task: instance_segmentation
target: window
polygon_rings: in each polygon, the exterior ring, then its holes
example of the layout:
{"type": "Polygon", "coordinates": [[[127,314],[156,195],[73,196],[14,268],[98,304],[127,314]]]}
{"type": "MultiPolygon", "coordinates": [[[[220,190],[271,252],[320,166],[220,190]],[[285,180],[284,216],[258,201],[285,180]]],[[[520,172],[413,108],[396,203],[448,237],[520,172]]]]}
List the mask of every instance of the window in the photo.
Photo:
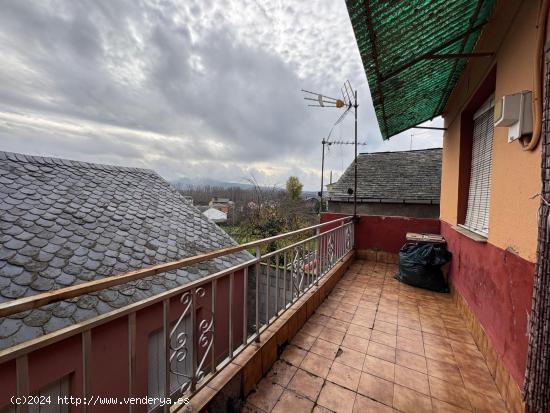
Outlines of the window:
{"type": "MultiPolygon", "coordinates": [[[[178,345],[177,338],[186,338],[186,343],[184,347],[188,349],[184,360],[179,363],[174,356],[170,363],[171,367],[170,382],[171,394],[177,393],[183,384],[187,383],[192,373],[191,365],[193,357],[192,352],[192,347],[193,339],[192,334],[191,317],[187,315],[178,325],[175,332],[172,335],[172,349],[178,345]]],[[[164,398],[164,357],[163,334],[162,328],[150,334],[148,342],[148,396],[152,398],[164,398]]],[[[160,405],[157,403],[149,406],[148,410],[151,411],[160,405]]],[[[171,331],[177,323],[173,323],[170,327],[171,331]]]]}
{"type": "Polygon", "coordinates": [[[486,237],[489,230],[489,216],[492,168],[492,149],[494,126],[494,96],[491,96],[474,115],[471,166],[467,209],[465,222],[464,226],[470,230],[486,237]]]}

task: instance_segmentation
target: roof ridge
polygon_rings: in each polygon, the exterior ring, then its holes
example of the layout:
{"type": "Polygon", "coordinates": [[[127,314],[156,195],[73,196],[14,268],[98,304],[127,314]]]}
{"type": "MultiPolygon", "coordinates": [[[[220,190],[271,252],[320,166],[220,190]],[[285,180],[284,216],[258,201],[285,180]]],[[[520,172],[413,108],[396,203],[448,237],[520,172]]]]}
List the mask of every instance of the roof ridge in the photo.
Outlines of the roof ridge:
{"type": "Polygon", "coordinates": [[[395,153],[400,153],[421,152],[437,150],[438,150],[442,151],[442,147],[433,147],[435,148],[416,149],[410,150],[390,151],[369,152],[362,152],[357,155],[372,155],[376,154],[395,153]]]}
{"type": "Polygon", "coordinates": [[[6,151],[0,151],[0,160],[7,160],[24,163],[32,163],[44,165],[67,166],[72,167],[92,169],[97,169],[115,171],[120,171],[144,173],[158,175],[154,170],[145,168],[130,167],[113,165],[79,161],[56,157],[48,157],[35,155],[31,155],[6,151]]]}

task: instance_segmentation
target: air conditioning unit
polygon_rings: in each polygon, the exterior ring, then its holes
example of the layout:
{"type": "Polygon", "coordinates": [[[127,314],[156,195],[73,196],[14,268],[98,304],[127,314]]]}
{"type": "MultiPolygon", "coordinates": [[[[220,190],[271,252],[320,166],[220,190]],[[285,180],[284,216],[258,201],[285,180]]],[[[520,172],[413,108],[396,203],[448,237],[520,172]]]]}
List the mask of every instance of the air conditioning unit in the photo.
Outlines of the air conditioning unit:
{"type": "Polygon", "coordinates": [[[522,136],[532,133],[533,129],[532,100],[532,91],[523,91],[518,93],[509,95],[502,96],[500,100],[495,102],[494,113],[494,127],[508,127],[508,142],[512,142],[522,136]]]}

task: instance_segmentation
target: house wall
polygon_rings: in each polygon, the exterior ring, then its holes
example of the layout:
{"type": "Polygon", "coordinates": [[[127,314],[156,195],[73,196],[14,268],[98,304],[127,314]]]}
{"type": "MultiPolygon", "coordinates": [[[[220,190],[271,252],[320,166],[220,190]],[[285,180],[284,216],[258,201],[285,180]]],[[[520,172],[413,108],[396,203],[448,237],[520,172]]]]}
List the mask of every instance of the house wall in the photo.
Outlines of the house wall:
{"type": "MultiPolygon", "coordinates": [[[[395,216],[400,217],[433,218],[439,218],[439,204],[421,204],[399,203],[375,203],[359,202],[357,205],[357,213],[363,215],[395,216]]],[[[352,202],[342,202],[329,200],[328,205],[329,212],[336,213],[353,214],[354,207],[352,202]]]]}
{"type": "MultiPolygon", "coordinates": [[[[91,329],[91,395],[102,397],[128,397],[128,316],[123,316],[91,329]]],[[[29,353],[29,382],[31,394],[47,385],[68,375],[70,376],[70,396],[83,397],[82,342],[80,333],[29,353]]],[[[147,383],[147,346],[149,335],[162,327],[163,306],[161,302],[146,307],[136,312],[136,370],[134,378],[134,397],[147,397],[147,383]]],[[[216,330],[215,341],[216,357],[219,362],[227,356],[229,336],[228,310],[229,296],[229,276],[220,278],[217,282],[215,326],[216,330]]],[[[234,349],[242,343],[243,313],[243,270],[234,274],[233,317],[233,331],[234,349]]],[[[10,397],[16,394],[16,377],[15,362],[11,360],[0,364],[0,410],[10,403],[10,397]]],[[[205,296],[197,299],[197,321],[211,317],[211,287],[207,284],[205,296]]],[[[170,322],[175,322],[184,310],[179,294],[170,300],[170,322]]],[[[128,412],[128,405],[113,405],[99,410],[118,412],[128,412]]],[[[147,412],[147,405],[134,405],[134,412],[147,412]]],[[[82,411],[82,407],[71,406],[70,411],[78,412],[82,411]]],[[[208,367],[210,360],[208,356],[206,367],[208,367]]],[[[199,352],[198,361],[203,355],[199,352]]],[[[199,336],[197,329],[194,336],[199,336]]]]}
{"type": "Polygon", "coordinates": [[[469,164],[471,157],[471,138],[465,116],[482,103],[481,99],[488,84],[494,83],[495,101],[504,95],[533,89],[533,64],[539,1],[508,1],[497,2],[496,10],[477,43],[477,51],[495,51],[494,58],[475,58],[469,63],[448,103],[444,116],[446,130],[443,141],[441,200],[441,231],[447,240],[453,255],[450,275],[452,283],[476,316],[492,342],[494,348],[517,384],[522,385],[527,351],[526,327],[530,306],[537,238],[537,212],[539,201],[535,195],[540,191],[540,145],[533,151],[524,151],[519,142],[507,143],[507,128],[495,128],[493,143],[493,165],[489,219],[489,233],[486,243],[476,242],[455,230],[456,225],[463,222],[469,177],[469,164]]]}

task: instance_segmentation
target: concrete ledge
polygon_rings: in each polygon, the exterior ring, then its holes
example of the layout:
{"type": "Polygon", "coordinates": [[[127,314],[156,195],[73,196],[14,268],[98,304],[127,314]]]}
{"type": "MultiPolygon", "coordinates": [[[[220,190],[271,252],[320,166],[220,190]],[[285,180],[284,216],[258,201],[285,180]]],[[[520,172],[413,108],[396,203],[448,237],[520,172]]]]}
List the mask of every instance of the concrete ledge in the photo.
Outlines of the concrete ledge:
{"type": "MultiPolygon", "coordinates": [[[[327,274],[319,281],[319,285],[310,289],[260,335],[260,343],[252,343],[246,348],[230,363],[217,374],[207,385],[202,388],[192,397],[189,405],[192,412],[208,411],[210,413],[228,411],[230,405],[244,399],[254,389],[256,385],[269,370],[278,358],[284,346],[289,342],[328,295],[347,270],[355,258],[355,252],[353,251],[347,255],[327,274]]],[[[185,405],[170,411],[184,411],[185,405]]]]}
{"type": "Polygon", "coordinates": [[[525,405],[522,399],[521,391],[515,381],[511,376],[500,357],[494,349],[490,340],[477,318],[470,309],[467,303],[458,291],[450,283],[451,296],[458,308],[465,321],[467,326],[470,331],[477,346],[484,357],[489,370],[502,397],[507,407],[511,413],[525,413],[525,405]]]}

